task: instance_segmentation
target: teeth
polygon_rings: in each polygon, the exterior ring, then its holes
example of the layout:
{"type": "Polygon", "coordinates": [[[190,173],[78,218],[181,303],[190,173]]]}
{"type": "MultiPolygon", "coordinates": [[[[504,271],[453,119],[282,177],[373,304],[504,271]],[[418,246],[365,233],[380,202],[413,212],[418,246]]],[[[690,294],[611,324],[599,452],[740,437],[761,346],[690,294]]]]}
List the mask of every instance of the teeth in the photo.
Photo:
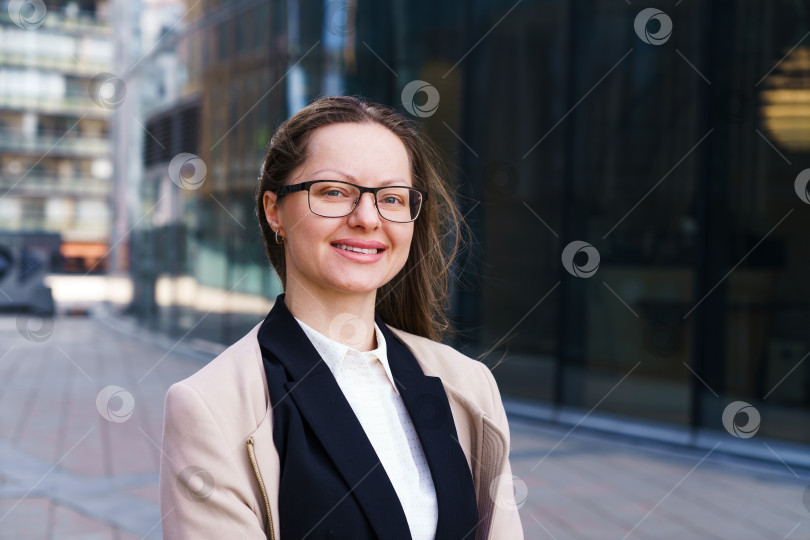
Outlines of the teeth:
{"type": "Polygon", "coordinates": [[[375,254],[379,251],[376,249],[364,249],[340,244],[335,246],[339,247],[338,248],[355,252],[367,254],[375,254]]]}

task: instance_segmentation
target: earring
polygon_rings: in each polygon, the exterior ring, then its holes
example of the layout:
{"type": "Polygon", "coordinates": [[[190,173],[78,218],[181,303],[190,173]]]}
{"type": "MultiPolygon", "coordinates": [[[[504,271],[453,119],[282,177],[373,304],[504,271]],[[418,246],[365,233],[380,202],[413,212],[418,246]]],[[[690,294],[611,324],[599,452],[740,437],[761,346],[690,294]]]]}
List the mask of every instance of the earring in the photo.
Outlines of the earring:
{"type": "Polygon", "coordinates": [[[275,232],[275,240],[277,244],[282,245],[283,245],[284,241],[283,243],[284,238],[282,235],[281,240],[280,242],[279,239],[279,235],[277,229],[275,232]]]}

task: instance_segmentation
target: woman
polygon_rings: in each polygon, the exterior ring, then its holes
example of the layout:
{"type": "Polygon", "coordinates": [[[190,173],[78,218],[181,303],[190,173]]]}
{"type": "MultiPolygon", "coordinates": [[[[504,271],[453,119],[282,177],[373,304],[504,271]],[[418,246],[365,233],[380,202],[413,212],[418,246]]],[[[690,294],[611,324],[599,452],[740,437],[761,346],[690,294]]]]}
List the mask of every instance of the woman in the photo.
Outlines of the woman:
{"type": "Polygon", "coordinates": [[[160,480],[164,538],[377,539],[523,539],[523,533],[514,500],[509,453],[509,430],[496,382],[487,367],[438,342],[448,325],[443,309],[446,305],[448,268],[456,249],[445,255],[445,239],[448,232],[456,238],[463,223],[437,171],[434,151],[409,122],[393,110],[346,96],[319,99],[284,123],[273,137],[262,168],[257,195],[257,210],[268,256],[281,279],[284,290],[263,322],[194,375],[171,386],[166,397],[160,480]]]}

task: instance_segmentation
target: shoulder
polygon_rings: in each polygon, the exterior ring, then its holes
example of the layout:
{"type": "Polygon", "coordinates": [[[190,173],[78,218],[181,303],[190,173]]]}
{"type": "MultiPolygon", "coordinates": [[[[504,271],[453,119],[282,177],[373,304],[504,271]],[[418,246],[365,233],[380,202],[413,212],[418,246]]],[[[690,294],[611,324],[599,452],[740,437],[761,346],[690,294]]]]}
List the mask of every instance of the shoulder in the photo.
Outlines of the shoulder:
{"type": "Polygon", "coordinates": [[[426,375],[439,377],[445,386],[457,392],[488,414],[492,416],[498,408],[496,402],[500,400],[496,382],[489,368],[482,362],[469,357],[448,345],[389,326],[392,331],[412,352],[426,375]]]}
{"type": "Polygon", "coordinates": [[[195,410],[199,413],[213,416],[217,423],[227,423],[237,417],[250,417],[250,411],[256,423],[263,417],[266,410],[266,380],[256,333],[260,325],[256,325],[253,329],[204,366],[190,376],[171,385],[167,393],[165,404],[167,410],[180,408],[195,410]]]}

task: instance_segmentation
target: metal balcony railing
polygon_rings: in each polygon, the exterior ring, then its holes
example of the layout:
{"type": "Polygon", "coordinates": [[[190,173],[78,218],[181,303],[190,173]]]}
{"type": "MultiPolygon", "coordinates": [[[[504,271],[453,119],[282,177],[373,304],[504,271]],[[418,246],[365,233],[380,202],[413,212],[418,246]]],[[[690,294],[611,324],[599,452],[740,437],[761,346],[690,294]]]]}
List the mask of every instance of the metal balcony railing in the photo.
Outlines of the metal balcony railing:
{"type": "Polygon", "coordinates": [[[108,117],[111,111],[100,106],[92,101],[88,93],[73,93],[66,96],[58,97],[48,97],[33,95],[16,95],[0,94],[0,110],[7,109],[35,110],[42,114],[86,115],[92,117],[108,117]]]}
{"type": "MultiPolygon", "coordinates": [[[[52,31],[60,31],[73,32],[80,34],[109,35],[111,31],[110,23],[97,17],[92,12],[80,11],[73,15],[54,9],[48,9],[41,28],[52,31]]],[[[5,7],[6,2],[3,2],[4,8],[0,13],[0,25],[16,27],[5,7]]]]}
{"type": "Polygon", "coordinates": [[[76,221],[70,218],[59,220],[35,217],[23,217],[16,219],[0,215],[0,230],[7,231],[31,231],[58,232],[82,238],[86,241],[101,241],[109,238],[110,228],[110,222],[101,220],[85,221],[76,221]]]}
{"type": "Polygon", "coordinates": [[[88,177],[58,177],[53,175],[29,174],[21,178],[17,177],[0,176],[0,194],[12,191],[21,195],[30,195],[51,196],[64,195],[102,197],[109,195],[111,191],[111,181],[88,177]]]}
{"type": "Polygon", "coordinates": [[[38,154],[45,155],[66,155],[80,157],[92,157],[109,155],[111,153],[112,145],[108,137],[78,133],[74,131],[63,133],[41,133],[34,135],[21,133],[11,130],[0,130],[0,151],[38,154]]]}
{"type": "Polygon", "coordinates": [[[14,67],[22,67],[30,69],[37,69],[90,77],[98,73],[111,71],[113,64],[112,58],[104,60],[85,58],[77,51],[78,56],[68,55],[49,55],[44,51],[34,55],[5,49],[0,44],[0,65],[14,67]]]}

